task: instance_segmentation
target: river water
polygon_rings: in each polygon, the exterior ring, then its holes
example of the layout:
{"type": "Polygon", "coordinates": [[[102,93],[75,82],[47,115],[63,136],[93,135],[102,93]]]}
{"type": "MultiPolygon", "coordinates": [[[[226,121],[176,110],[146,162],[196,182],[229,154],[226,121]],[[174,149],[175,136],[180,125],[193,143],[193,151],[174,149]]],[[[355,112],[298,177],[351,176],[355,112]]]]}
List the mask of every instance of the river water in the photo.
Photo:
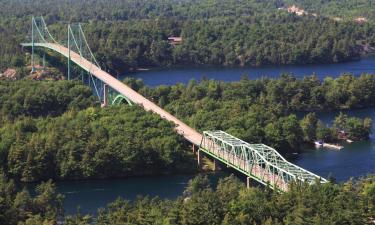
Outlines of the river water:
{"type": "MultiPolygon", "coordinates": [[[[115,180],[77,181],[61,182],[57,183],[58,191],[65,195],[64,207],[67,214],[71,214],[76,212],[78,205],[81,208],[80,213],[86,213],[95,214],[99,207],[103,207],[120,196],[123,198],[133,200],[139,195],[159,196],[163,198],[173,199],[182,194],[183,191],[192,175],[170,175],[166,176],[143,177],[115,180]]],[[[134,77],[143,79],[146,85],[154,86],[159,85],[172,85],[178,83],[186,83],[192,78],[199,80],[205,77],[209,79],[213,79],[227,81],[235,81],[240,79],[244,75],[248,75],[250,79],[255,79],[263,76],[272,77],[276,77],[285,72],[290,73],[300,78],[306,75],[316,74],[321,79],[328,75],[333,77],[337,77],[342,73],[348,72],[357,75],[364,73],[375,73],[375,57],[369,57],[355,62],[345,63],[330,65],[318,65],[251,68],[196,67],[190,68],[182,68],[163,70],[154,70],[138,72],[130,75],[134,77]]],[[[374,133],[369,141],[347,144],[343,150],[339,151],[325,149],[321,150],[308,149],[296,157],[294,163],[321,176],[326,177],[330,174],[340,182],[347,180],[351,177],[358,177],[366,175],[368,173],[375,173],[375,136],[374,133]]],[[[347,112],[348,114],[360,117],[371,117],[375,122],[375,108],[359,110],[347,112]]],[[[231,171],[226,171],[210,174],[208,176],[214,186],[219,178],[227,176],[231,171]]],[[[330,123],[335,116],[335,113],[319,113],[318,115],[321,120],[326,123],[330,123]]],[[[375,132],[375,126],[373,123],[373,129],[375,132]]]]}
{"type": "MultiPolygon", "coordinates": [[[[307,149],[294,160],[294,163],[300,166],[324,177],[331,175],[339,182],[347,181],[351,177],[356,178],[363,176],[369,173],[375,173],[375,134],[370,134],[370,140],[352,143],[343,143],[344,149],[339,151],[330,149],[323,149],[319,150],[313,149],[307,149]]],[[[368,109],[345,111],[348,115],[362,118],[369,117],[373,120],[372,130],[375,131],[375,108],[370,108],[368,109]]],[[[318,118],[326,124],[330,126],[333,120],[340,112],[331,113],[317,113],[318,118]]]]}
{"type": "Polygon", "coordinates": [[[120,77],[129,76],[142,79],[146,85],[152,86],[163,85],[173,85],[177,83],[183,83],[187,84],[191,79],[200,80],[204,77],[208,79],[212,79],[226,81],[235,81],[240,80],[243,75],[247,76],[251,79],[255,79],[265,77],[275,78],[279,76],[283,73],[288,73],[294,75],[295,77],[302,78],[303,76],[315,74],[322,79],[327,76],[336,77],[343,73],[351,73],[355,75],[359,75],[363,73],[375,73],[375,56],[370,57],[366,57],[359,61],[349,62],[336,64],[314,65],[292,66],[272,66],[253,68],[255,67],[218,67],[206,66],[194,67],[196,66],[165,69],[152,69],[148,71],[139,71],[135,73],[126,74],[120,77]]]}

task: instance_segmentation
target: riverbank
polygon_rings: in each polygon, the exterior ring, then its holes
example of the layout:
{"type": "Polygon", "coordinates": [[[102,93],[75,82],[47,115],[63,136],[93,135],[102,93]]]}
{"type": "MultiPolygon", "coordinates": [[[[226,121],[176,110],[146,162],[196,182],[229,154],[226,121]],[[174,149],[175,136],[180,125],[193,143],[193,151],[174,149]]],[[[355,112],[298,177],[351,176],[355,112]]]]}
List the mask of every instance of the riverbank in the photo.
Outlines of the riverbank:
{"type": "Polygon", "coordinates": [[[126,73],[118,77],[122,80],[127,77],[132,77],[142,79],[145,84],[152,87],[160,85],[173,85],[179,83],[188,84],[189,81],[193,79],[197,80],[208,79],[220,80],[228,82],[233,81],[237,81],[245,76],[251,79],[260,79],[265,77],[272,78],[278,78],[281,74],[286,73],[291,74],[300,79],[301,79],[305,76],[315,75],[322,81],[326,76],[337,77],[344,73],[350,73],[358,76],[364,73],[374,74],[375,56],[367,56],[358,61],[342,63],[317,65],[291,66],[280,66],[250,67],[232,67],[210,66],[199,66],[168,68],[151,69],[148,71],[141,71],[130,73],[126,73]]]}
{"type": "MultiPolygon", "coordinates": [[[[253,69],[280,68],[299,67],[311,67],[328,66],[333,66],[343,64],[353,64],[362,60],[366,60],[368,58],[375,58],[375,47],[368,45],[362,44],[358,44],[357,48],[361,50],[360,56],[352,58],[351,60],[342,61],[333,63],[329,62],[298,64],[282,64],[278,65],[276,64],[254,65],[226,65],[204,64],[180,64],[167,66],[149,67],[142,67],[128,68],[130,69],[121,73],[124,74],[129,74],[131,75],[144,72],[149,72],[179,70],[183,70],[188,68],[191,69],[200,69],[202,70],[214,68],[225,69],[246,69],[244,70],[253,69]]],[[[124,75],[120,76],[123,77],[124,75]]]]}

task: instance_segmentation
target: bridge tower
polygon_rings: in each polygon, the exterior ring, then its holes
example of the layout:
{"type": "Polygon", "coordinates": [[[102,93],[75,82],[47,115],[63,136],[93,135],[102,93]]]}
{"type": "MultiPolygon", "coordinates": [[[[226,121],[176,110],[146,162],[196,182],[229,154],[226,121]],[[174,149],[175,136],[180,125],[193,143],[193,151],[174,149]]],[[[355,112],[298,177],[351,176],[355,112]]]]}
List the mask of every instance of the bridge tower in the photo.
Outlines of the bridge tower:
{"type": "MultiPolygon", "coordinates": [[[[37,69],[35,65],[35,51],[36,47],[47,47],[47,49],[51,49],[57,51],[62,51],[64,47],[67,49],[67,53],[63,55],[67,58],[67,79],[71,80],[79,78],[84,83],[88,85],[92,88],[93,92],[98,98],[102,105],[117,105],[125,102],[132,106],[132,102],[126,97],[118,93],[108,86],[106,86],[104,82],[92,74],[93,70],[96,69],[102,70],[100,66],[89,46],[81,24],[80,23],[68,24],[67,29],[67,37],[65,41],[60,42],[56,41],[49,31],[43,16],[37,17],[32,16],[31,24],[31,43],[22,43],[22,47],[31,47],[31,71],[35,72],[37,69]],[[91,63],[89,68],[80,66],[80,76],[75,76],[78,67],[76,67],[72,60],[72,54],[78,54],[81,62],[87,61],[91,63]]],[[[45,67],[45,51],[43,54],[43,70],[45,67]]]]}
{"type": "MultiPolygon", "coordinates": [[[[31,73],[33,73],[37,71],[37,69],[35,65],[35,52],[36,46],[34,46],[38,43],[46,43],[50,42],[57,43],[50,33],[47,27],[43,17],[34,17],[33,15],[31,22],[31,52],[31,73]]],[[[46,55],[44,51],[42,59],[42,70],[45,70],[46,66],[46,55]]]]}
{"type": "Polygon", "coordinates": [[[35,44],[34,39],[34,24],[35,20],[33,15],[32,20],[32,29],[31,33],[32,32],[31,36],[32,46],[31,63],[31,73],[34,73],[35,72],[34,59],[34,49],[35,45],[34,42],[35,44]]]}
{"type": "MultiPolygon", "coordinates": [[[[37,18],[33,16],[31,22],[31,46],[31,73],[32,73],[36,72],[35,61],[35,43],[44,42],[46,42],[45,37],[44,39],[45,33],[45,29],[39,29],[39,27],[43,26],[43,23],[44,21],[42,17],[39,17],[37,18]]],[[[45,56],[43,56],[43,68],[45,65],[45,56]]]]}

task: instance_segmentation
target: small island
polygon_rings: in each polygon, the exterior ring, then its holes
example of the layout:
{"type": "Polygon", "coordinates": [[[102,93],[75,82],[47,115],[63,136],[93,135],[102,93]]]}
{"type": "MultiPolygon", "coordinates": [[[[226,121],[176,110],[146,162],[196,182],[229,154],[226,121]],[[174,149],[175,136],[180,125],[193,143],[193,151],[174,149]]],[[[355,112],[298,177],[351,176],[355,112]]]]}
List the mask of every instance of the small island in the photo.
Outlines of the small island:
{"type": "Polygon", "coordinates": [[[314,143],[317,148],[325,147],[331,149],[340,150],[344,148],[342,142],[352,143],[358,141],[368,140],[370,135],[372,131],[372,118],[365,118],[363,119],[355,117],[350,117],[346,114],[340,112],[339,116],[336,116],[331,127],[326,126],[322,122],[317,120],[315,114],[311,113],[305,116],[302,122],[305,126],[305,127],[310,129],[313,134],[315,129],[315,139],[314,143]]]}

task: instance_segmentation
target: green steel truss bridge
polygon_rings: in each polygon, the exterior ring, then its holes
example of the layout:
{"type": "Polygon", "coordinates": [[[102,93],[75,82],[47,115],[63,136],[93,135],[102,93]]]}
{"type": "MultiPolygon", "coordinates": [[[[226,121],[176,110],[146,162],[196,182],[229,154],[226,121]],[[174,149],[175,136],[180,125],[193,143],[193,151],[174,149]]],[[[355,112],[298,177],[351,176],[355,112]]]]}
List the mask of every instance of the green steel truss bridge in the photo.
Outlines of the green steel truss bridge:
{"type": "Polygon", "coordinates": [[[43,17],[33,17],[31,21],[31,42],[21,44],[22,46],[31,48],[31,61],[32,71],[35,71],[34,52],[38,49],[55,52],[67,58],[67,71],[68,79],[80,79],[92,88],[94,93],[98,98],[102,105],[116,105],[124,102],[131,105],[136,104],[142,107],[147,111],[151,111],[157,114],[162,118],[175,124],[175,130],[194,146],[199,146],[198,155],[198,159],[201,152],[205,153],[217,160],[231,167],[265,185],[270,185],[271,188],[287,192],[289,183],[293,181],[307,182],[311,184],[315,182],[327,182],[326,180],[285,160],[276,150],[263,144],[249,144],[222,131],[206,131],[203,135],[187,125],[178,119],[112,76],[101,68],[90,48],[82,28],[81,24],[68,25],[66,41],[58,42],[50,33],[43,17]],[[73,63],[83,71],[79,76],[73,77],[75,71],[71,68],[73,63]]]}
{"type": "Polygon", "coordinates": [[[288,183],[297,181],[306,182],[310,184],[317,182],[328,182],[325,179],[289,162],[280,155],[275,149],[263,144],[250,144],[222,131],[205,131],[200,146],[200,150],[225,164],[252,178],[261,183],[283,191],[288,191],[288,183]]]}

